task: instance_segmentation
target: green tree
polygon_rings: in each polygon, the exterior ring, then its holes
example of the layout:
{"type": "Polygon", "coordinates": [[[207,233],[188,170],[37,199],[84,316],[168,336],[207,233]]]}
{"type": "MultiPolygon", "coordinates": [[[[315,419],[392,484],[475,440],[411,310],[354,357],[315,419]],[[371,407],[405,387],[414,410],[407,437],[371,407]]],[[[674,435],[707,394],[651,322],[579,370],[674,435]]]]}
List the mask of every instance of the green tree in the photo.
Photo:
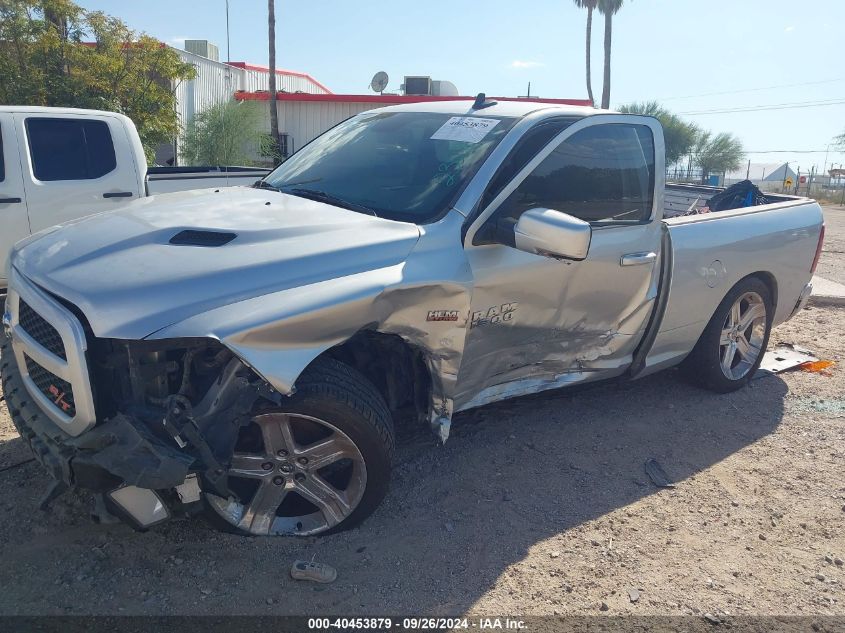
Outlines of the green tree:
{"type": "Polygon", "coordinates": [[[845,131],[843,133],[833,138],[833,143],[837,149],[841,151],[845,151],[845,131]]]}
{"type": "Polygon", "coordinates": [[[197,114],[189,124],[182,135],[181,156],[183,163],[194,165],[251,165],[259,163],[254,157],[269,150],[269,136],[261,132],[263,121],[263,107],[255,102],[240,102],[230,101],[214,105],[197,114]]]}
{"type": "Polygon", "coordinates": [[[595,104],[591,83],[591,42],[593,14],[598,4],[598,0],[574,0],[577,7],[587,9],[586,38],[586,84],[588,96],[591,103],[595,104]]]}
{"type": "Polygon", "coordinates": [[[738,169],[742,162],[744,151],[741,141],[735,136],[729,133],[720,133],[715,135],[708,131],[704,131],[699,134],[692,152],[694,164],[700,168],[702,173],[702,182],[706,182],[707,177],[712,173],[725,172],[738,169]]]}
{"type": "Polygon", "coordinates": [[[604,69],[601,109],[608,109],[610,102],[611,78],[611,59],[612,37],[612,23],[613,17],[621,8],[623,4],[623,0],[598,0],[598,10],[604,17],[604,69]]]}
{"type": "Polygon", "coordinates": [[[663,128],[665,144],[666,167],[676,164],[680,158],[689,154],[696,142],[700,131],[696,125],[685,121],[678,116],[668,111],[656,101],[640,102],[623,105],[619,108],[619,112],[657,117],[663,128]]]}
{"type": "Polygon", "coordinates": [[[120,20],[99,12],[87,12],[70,0],[0,0],[0,103],[8,104],[94,108],[120,112],[132,118],[138,129],[147,156],[151,157],[156,145],[174,138],[179,132],[173,83],[196,76],[193,66],[182,62],[176,52],[149,36],[136,33],[120,20]]]}

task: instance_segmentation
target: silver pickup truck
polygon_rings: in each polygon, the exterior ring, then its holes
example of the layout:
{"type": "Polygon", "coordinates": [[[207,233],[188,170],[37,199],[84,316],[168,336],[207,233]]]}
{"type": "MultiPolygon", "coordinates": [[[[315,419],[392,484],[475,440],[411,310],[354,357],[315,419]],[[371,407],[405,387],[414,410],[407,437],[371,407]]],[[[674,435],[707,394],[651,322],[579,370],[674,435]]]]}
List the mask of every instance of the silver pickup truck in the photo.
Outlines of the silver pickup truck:
{"type": "Polygon", "coordinates": [[[47,499],[71,486],[94,491],[98,514],[145,528],[174,516],[203,512],[222,528],[246,534],[313,535],[352,527],[375,510],[387,491],[394,446],[394,424],[423,423],[445,442],[454,413],[504,399],[601,379],[637,378],[680,363],[687,378],[719,393],[744,387],[759,365],[773,327],[793,316],[807,299],[823,236],[822,210],[813,200],[774,195],[758,206],[705,212],[716,189],[664,185],[664,137],[656,119],[584,108],[486,100],[480,99],[388,107],[354,116],[305,147],[254,187],[196,191],[136,201],[121,209],[70,223],[19,242],[11,256],[2,363],[3,387],[14,424],[55,479],[47,499]]]}

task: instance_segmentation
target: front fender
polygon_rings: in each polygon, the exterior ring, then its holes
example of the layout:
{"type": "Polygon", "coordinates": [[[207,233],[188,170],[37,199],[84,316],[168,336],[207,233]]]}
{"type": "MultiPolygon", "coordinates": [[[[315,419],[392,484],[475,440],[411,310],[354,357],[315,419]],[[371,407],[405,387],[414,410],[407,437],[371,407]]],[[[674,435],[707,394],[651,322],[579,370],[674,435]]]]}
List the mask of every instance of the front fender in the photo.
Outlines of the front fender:
{"type": "Polygon", "coordinates": [[[158,331],[146,338],[153,339],[203,336],[218,339],[283,395],[294,393],[296,379],[312,361],[328,349],[344,342],[363,329],[398,335],[423,353],[431,376],[432,390],[429,418],[443,440],[448,435],[456,380],[462,357],[471,297],[471,274],[461,249],[457,258],[452,247],[445,254],[435,241],[429,247],[423,246],[402,263],[249,299],[203,313],[158,331]]]}

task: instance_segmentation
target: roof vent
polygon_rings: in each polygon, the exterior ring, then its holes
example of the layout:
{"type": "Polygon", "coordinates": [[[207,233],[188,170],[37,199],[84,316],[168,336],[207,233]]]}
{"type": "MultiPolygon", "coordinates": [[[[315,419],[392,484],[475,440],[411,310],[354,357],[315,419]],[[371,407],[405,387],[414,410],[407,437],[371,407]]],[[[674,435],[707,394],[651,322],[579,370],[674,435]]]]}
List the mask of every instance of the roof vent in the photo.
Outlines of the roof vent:
{"type": "Polygon", "coordinates": [[[173,245],[180,245],[210,247],[217,247],[222,246],[234,240],[237,236],[235,233],[198,230],[183,230],[172,237],[168,242],[173,245]]]}

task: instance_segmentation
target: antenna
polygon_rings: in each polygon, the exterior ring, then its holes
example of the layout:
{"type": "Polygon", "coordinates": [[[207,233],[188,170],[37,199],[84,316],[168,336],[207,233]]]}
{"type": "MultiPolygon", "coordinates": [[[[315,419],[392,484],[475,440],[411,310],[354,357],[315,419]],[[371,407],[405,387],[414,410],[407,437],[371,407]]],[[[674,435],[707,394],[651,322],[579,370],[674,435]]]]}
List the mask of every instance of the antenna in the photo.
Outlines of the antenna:
{"type": "Polygon", "coordinates": [[[373,91],[381,94],[387,86],[389,79],[388,74],[383,71],[378,71],[373,77],[370,84],[370,87],[373,91]]]}
{"type": "Polygon", "coordinates": [[[482,109],[496,105],[499,102],[495,101],[488,101],[486,97],[485,93],[479,93],[476,98],[475,101],[471,107],[471,109],[476,110],[482,109]]]}

